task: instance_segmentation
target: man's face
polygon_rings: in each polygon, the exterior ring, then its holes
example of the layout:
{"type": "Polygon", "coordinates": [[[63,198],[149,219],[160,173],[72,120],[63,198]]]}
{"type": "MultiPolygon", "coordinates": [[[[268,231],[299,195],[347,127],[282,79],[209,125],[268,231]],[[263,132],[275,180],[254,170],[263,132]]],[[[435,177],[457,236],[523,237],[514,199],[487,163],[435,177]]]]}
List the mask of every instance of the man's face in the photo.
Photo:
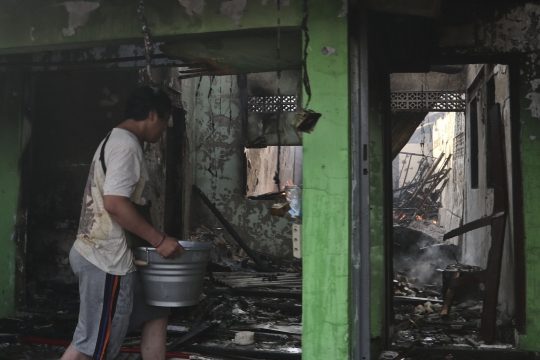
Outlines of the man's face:
{"type": "Polygon", "coordinates": [[[158,141],[166,129],[170,115],[169,113],[165,114],[165,118],[159,118],[156,111],[151,111],[149,117],[149,122],[147,135],[147,142],[154,143],[158,141]]]}

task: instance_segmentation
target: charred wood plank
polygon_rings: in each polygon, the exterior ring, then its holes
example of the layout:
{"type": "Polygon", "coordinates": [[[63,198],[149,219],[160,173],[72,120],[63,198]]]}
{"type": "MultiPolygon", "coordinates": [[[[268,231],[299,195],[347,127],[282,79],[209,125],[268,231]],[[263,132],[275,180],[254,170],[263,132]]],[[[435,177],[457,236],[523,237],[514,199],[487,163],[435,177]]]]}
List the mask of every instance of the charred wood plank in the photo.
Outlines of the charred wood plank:
{"type": "Polygon", "coordinates": [[[287,304],[265,303],[255,302],[253,305],[260,308],[264,308],[274,310],[279,310],[284,311],[288,313],[293,313],[297,315],[303,314],[302,313],[302,306],[298,306],[287,304]]]}
{"type": "Polygon", "coordinates": [[[201,189],[194,185],[193,186],[194,191],[218,219],[231,235],[239,245],[246,253],[255,263],[259,268],[266,269],[267,267],[265,262],[261,261],[257,255],[244,241],[236,231],[232,225],[227,221],[221,213],[215,206],[208,198],[201,189]]]}
{"type": "Polygon", "coordinates": [[[235,289],[225,288],[219,288],[211,289],[207,288],[202,291],[208,296],[231,295],[236,296],[259,297],[283,298],[296,299],[302,299],[302,291],[294,291],[286,292],[282,291],[260,290],[235,289]]]}
{"type": "MultiPolygon", "coordinates": [[[[461,235],[467,232],[483,227],[491,225],[491,222],[494,215],[488,216],[468,223],[450,231],[443,236],[443,240],[446,240],[456,236],[461,235]]],[[[497,214],[494,216],[501,216],[505,214],[497,214]]]]}
{"type": "Polygon", "coordinates": [[[427,298],[418,297],[406,296],[393,296],[394,302],[401,303],[423,303],[427,302],[436,303],[440,303],[444,302],[442,300],[427,298]]]}
{"type": "Polygon", "coordinates": [[[298,353],[271,351],[248,350],[229,348],[215,346],[191,345],[185,348],[186,351],[197,353],[204,355],[222,355],[239,356],[257,359],[282,360],[301,360],[302,356],[300,352],[298,353]]]}
{"type": "Polygon", "coordinates": [[[170,344],[166,348],[167,351],[170,351],[174,349],[179,349],[185,346],[189,343],[194,341],[217,324],[213,322],[211,323],[205,323],[191,330],[180,338],[176,339],[170,344]]]}
{"type": "MultiPolygon", "coordinates": [[[[445,316],[449,314],[450,312],[451,307],[455,290],[455,289],[449,286],[444,297],[444,301],[443,306],[440,313],[441,316],[445,316]]],[[[452,275],[452,280],[457,279],[460,277],[461,273],[457,270],[453,276],[452,275]]]]}
{"type": "Polygon", "coordinates": [[[448,354],[452,354],[453,357],[457,359],[493,360],[529,360],[534,359],[533,353],[515,350],[504,350],[478,349],[480,350],[472,349],[459,349],[454,347],[424,348],[418,347],[408,355],[411,358],[426,359],[435,356],[440,356],[440,358],[445,358],[448,354]]]}

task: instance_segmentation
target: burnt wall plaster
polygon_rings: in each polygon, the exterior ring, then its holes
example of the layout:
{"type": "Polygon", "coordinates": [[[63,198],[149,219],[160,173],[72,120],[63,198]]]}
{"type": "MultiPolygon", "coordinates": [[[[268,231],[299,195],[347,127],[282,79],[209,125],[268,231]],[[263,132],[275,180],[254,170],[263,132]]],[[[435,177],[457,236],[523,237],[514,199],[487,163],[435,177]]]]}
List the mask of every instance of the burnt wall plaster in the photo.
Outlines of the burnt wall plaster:
{"type": "Polygon", "coordinates": [[[435,72],[423,73],[395,73],[390,75],[390,88],[392,92],[419,91],[465,91],[466,85],[466,72],[464,71],[457,74],[447,74],[435,72]]]}
{"type": "Polygon", "coordinates": [[[482,23],[478,28],[478,39],[481,45],[485,47],[499,52],[518,51],[522,52],[527,51],[537,51],[540,40],[539,36],[540,26],[540,4],[529,3],[522,6],[519,6],[507,12],[495,17],[497,20],[490,23],[482,23]]]}
{"type": "Polygon", "coordinates": [[[229,17],[234,22],[236,26],[240,26],[240,21],[243,15],[244,9],[246,6],[247,0],[233,0],[229,1],[222,2],[220,9],[220,13],[229,17]]]}
{"type": "Polygon", "coordinates": [[[498,4],[492,7],[484,6],[476,9],[473,4],[465,4],[461,7],[449,9],[443,13],[443,17],[440,21],[441,25],[438,44],[442,54],[449,55],[520,53],[537,52],[540,42],[540,4],[531,1],[521,5],[509,4],[498,4]]]}
{"type": "Polygon", "coordinates": [[[179,0],[179,3],[186,9],[186,13],[189,15],[194,15],[194,13],[201,16],[204,14],[204,9],[205,3],[204,1],[196,0],[179,0]]]}
{"type": "MultiPolygon", "coordinates": [[[[24,1],[0,1],[0,53],[18,53],[38,50],[52,50],[59,46],[63,48],[79,48],[81,44],[110,45],[141,40],[141,23],[137,12],[139,2],[128,0],[102,1],[73,1],[52,3],[44,0],[28,0],[24,1]]],[[[146,16],[153,35],[156,39],[168,37],[221,32],[251,29],[262,29],[276,27],[278,14],[274,0],[265,7],[260,1],[234,0],[229,1],[219,0],[161,0],[146,2],[146,16]]],[[[296,0],[289,3],[283,0],[280,14],[282,28],[300,26],[302,19],[302,1],[296,0]]]]}
{"type": "MultiPolygon", "coordinates": [[[[8,55],[0,56],[0,71],[4,71],[10,67],[15,65],[19,67],[23,67],[30,71],[38,72],[41,71],[53,71],[77,68],[77,70],[86,69],[96,69],[141,68],[146,66],[145,52],[144,45],[134,43],[115,46],[101,46],[72,50],[61,50],[37,52],[25,54],[8,55]]],[[[152,60],[152,67],[164,67],[179,66],[184,63],[177,59],[168,59],[160,48],[165,43],[156,41],[154,54],[152,60]]]]}
{"type": "MultiPolygon", "coordinates": [[[[69,14],[68,27],[62,29],[63,36],[70,36],[75,35],[75,28],[85,25],[89,18],[91,13],[101,6],[99,2],[77,1],[68,1],[63,3],[65,7],[69,14]]],[[[31,30],[31,38],[32,34],[33,30],[31,30]]],[[[31,40],[35,42],[35,39],[31,40]]]]}
{"type": "MultiPolygon", "coordinates": [[[[186,134],[188,161],[186,172],[186,189],[190,189],[192,183],[201,188],[243,238],[247,244],[255,250],[287,258],[292,258],[292,220],[270,215],[268,208],[272,205],[271,201],[246,200],[244,189],[244,154],[241,111],[236,76],[222,76],[220,77],[205,77],[182,80],[182,99],[186,113],[186,134]]],[[[210,228],[222,228],[221,224],[197,197],[188,193],[186,197],[186,212],[189,216],[189,228],[193,229],[200,225],[210,228]]],[[[233,242],[234,240],[225,231],[224,236],[233,242]]]]}
{"type": "MultiPolygon", "coordinates": [[[[275,146],[279,144],[289,146],[302,146],[302,134],[295,130],[292,125],[296,111],[282,111],[279,117],[279,138],[278,140],[277,117],[277,112],[255,112],[249,111],[247,115],[247,129],[246,140],[249,145],[264,137],[266,145],[270,145],[275,146]]],[[[295,96],[297,100],[296,105],[300,106],[302,97],[301,74],[301,70],[281,70],[279,81],[276,71],[253,73],[247,75],[247,96],[266,97],[273,96],[277,96],[279,86],[279,91],[282,96],[295,96]]]]}

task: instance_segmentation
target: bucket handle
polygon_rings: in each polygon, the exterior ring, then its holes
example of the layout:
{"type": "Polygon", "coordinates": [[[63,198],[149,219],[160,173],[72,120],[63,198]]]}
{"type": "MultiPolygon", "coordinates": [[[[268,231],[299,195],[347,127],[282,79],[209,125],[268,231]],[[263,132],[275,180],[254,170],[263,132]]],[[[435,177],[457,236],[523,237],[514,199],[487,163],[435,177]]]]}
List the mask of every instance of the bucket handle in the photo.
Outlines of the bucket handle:
{"type": "Polygon", "coordinates": [[[134,260],[134,264],[138,266],[148,266],[149,262],[149,255],[148,248],[146,248],[146,261],[142,260],[134,260]]]}

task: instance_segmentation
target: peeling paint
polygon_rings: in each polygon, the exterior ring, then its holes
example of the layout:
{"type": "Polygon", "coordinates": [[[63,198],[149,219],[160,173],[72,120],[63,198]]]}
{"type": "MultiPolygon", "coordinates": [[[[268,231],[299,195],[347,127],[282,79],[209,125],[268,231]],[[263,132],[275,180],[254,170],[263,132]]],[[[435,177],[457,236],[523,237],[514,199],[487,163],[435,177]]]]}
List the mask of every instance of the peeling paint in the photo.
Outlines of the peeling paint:
{"type": "Polygon", "coordinates": [[[204,14],[204,10],[205,2],[202,0],[179,0],[179,3],[186,9],[186,13],[189,15],[194,15],[194,13],[201,16],[204,14]]]}
{"type": "Polygon", "coordinates": [[[104,47],[95,47],[90,50],[90,52],[94,57],[97,60],[103,59],[106,48],[104,47]]]}
{"type": "Polygon", "coordinates": [[[504,15],[497,21],[492,24],[488,24],[484,25],[479,28],[479,39],[483,42],[485,47],[491,47],[496,50],[501,51],[533,51],[537,50],[540,43],[540,5],[529,3],[523,6],[519,6],[504,15]]]}
{"type": "MultiPolygon", "coordinates": [[[[242,139],[242,125],[238,89],[235,76],[217,76],[198,79],[186,79],[181,81],[182,101],[186,110],[186,132],[189,158],[187,167],[186,181],[197,184],[231,223],[242,238],[256,250],[285,258],[292,257],[292,219],[271,216],[268,210],[273,201],[254,201],[246,199],[245,195],[242,162],[244,151],[242,139]]],[[[193,201],[185,211],[190,214],[188,219],[190,230],[202,224],[209,228],[219,227],[219,223],[203,204],[193,201]]],[[[224,238],[230,238],[229,233],[223,233],[224,238]]]]}
{"type": "Polygon", "coordinates": [[[526,96],[527,99],[531,100],[530,106],[526,109],[531,110],[531,114],[532,116],[540,119],[540,79],[533,79],[535,80],[531,80],[531,82],[532,92],[528,93],[526,96]]]}
{"type": "Polygon", "coordinates": [[[65,7],[69,14],[68,28],[62,28],[63,35],[67,37],[75,34],[75,28],[85,25],[89,18],[91,12],[95,11],[100,6],[100,2],[74,1],[68,1],[63,3],[65,7]]]}
{"type": "Polygon", "coordinates": [[[347,16],[348,12],[348,0],[341,0],[343,1],[343,5],[338,15],[338,17],[342,18],[347,16]]]}
{"type": "Polygon", "coordinates": [[[337,54],[337,50],[336,49],[331,47],[326,47],[326,46],[321,49],[321,53],[324,55],[328,55],[337,54]]]}
{"type": "Polygon", "coordinates": [[[240,21],[243,15],[244,10],[246,6],[247,0],[233,0],[229,1],[222,2],[220,9],[220,13],[229,17],[234,21],[235,25],[240,26],[240,21]]]}

